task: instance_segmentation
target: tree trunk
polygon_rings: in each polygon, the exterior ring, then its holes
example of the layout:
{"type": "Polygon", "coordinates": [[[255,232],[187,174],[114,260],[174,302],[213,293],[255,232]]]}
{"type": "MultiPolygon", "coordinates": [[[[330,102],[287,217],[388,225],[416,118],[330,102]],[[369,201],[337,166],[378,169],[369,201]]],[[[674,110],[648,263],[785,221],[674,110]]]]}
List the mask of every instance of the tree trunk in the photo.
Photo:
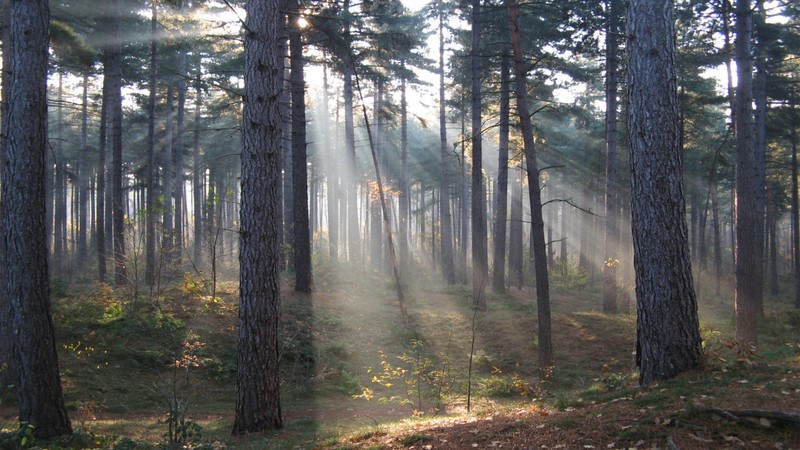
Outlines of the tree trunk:
{"type": "Polygon", "coordinates": [[[4,270],[3,297],[11,306],[13,345],[18,372],[16,388],[20,422],[32,425],[34,436],[44,439],[72,432],[64,401],[60,380],[53,323],[50,305],[50,291],[45,234],[45,156],[47,143],[47,75],[49,24],[50,14],[47,0],[14,1],[10,3],[7,25],[8,42],[4,42],[3,84],[5,89],[3,98],[5,105],[2,124],[4,148],[2,171],[2,202],[0,209],[4,242],[2,266],[4,270]]]}
{"type": "Polygon", "coordinates": [[[486,308],[485,290],[488,276],[488,267],[486,217],[486,205],[482,166],[482,144],[481,65],[481,9],[480,0],[472,0],[471,61],[471,133],[472,155],[472,174],[471,178],[472,208],[471,222],[472,226],[472,253],[473,276],[472,281],[473,291],[472,295],[474,307],[482,310],[486,308]]]}
{"type": "Polygon", "coordinates": [[[108,141],[107,136],[109,109],[111,90],[110,51],[106,50],[103,54],[103,79],[101,111],[99,128],[98,161],[96,186],[96,231],[98,266],[98,277],[100,282],[106,282],[107,274],[106,245],[107,237],[105,232],[107,219],[105,214],[106,210],[106,160],[108,141]]]}
{"type": "Polygon", "coordinates": [[[398,199],[400,207],[398,239],[400,251],[399,260],[400,266],[406,266],[409,262],[409,233],[408,226],[410,219],[410,189],[408,181],[408,174],[409,168],[408,155],[407,111],[406,88],[406,81],[404,77],[401,81],[401,159],[400,192],[398,199]]]}
{"type": "Polygon", "coordinates": [[[238,332],[237,371],[237,396],[233,434],[244,434],[282,427],[279,372],[279,341],[280,285],[278,259],[280,240],[281,144],[283,124],[280,113],[280,95],[283,85],[283,56],[279,48],[284,32],[284,16],[280,10],[282,2],[275,0],[252,0],[246,3],[245,66],[245,95],[242,132],[240,235],[240,302],[238,332]]]}
{"type": "Polygon", "coordinates": [[[184,217],[183,213],[184,195],[184,152],[186,92],[187,88],[184,77],[187,76],[187,56],[185,50],[181,50],[178,55],[179,61],[177,88],[177,96],[176,139],[175,143],[173,163],[174,171],[173,203],[174,207],[174,240],[175,250],[172,261],[177,267],[181,266],[184,243],[184,217]]]}
{"type": "Polygon", "coordinates": [[[88,205],[90,196],[88,180],[90,171],[86,162],[88,146],[87,142],[88,134],[88,91],[89,77],[88,72],[83,74],[82,85],[81,126],[81,132],[77,171],[79,195],[78,227],[77,232],[77,258],[76,263],[78,267],[85,267],[88,257],[87,221],[88,217],[88,205]]]}
{"type": "Polygon", "coordinates": [[[156,1],[153,0],[151,6],[151,30],[149,89],[147,146],[146,163],[146,192],[145,231],[145,253],[146,257],[145,278],[145,284],[150,287],[154,286],[156,269],[155,244],[156,239],[155,228],[156,201],[157,195],[155,188],[155,131],[156,109],[156,93],[158,50],[157,31],[158,21],[156,1]]]}
{"type": "Polygon", "coordinates": [[[501,293],[505,291],[505,277],[506,240],[508,205],[508,166],[509,132],[510,74],[510,56],[507,50],[501,55],[501,80],[499,130],[498,175],[495,191],[495,199],[493,239],[493,267],[492,290],[496,293],[501,293]]]}
{"type": "Polygon", "coordinates": [[[735,208],[736,218],[735,283],[736,339],[745,352],[757,347],[757,320],[763,296],[763,256],[760,232],[764,229],[759,224],[762,219],[758,202],[758,160],[754,143],[752,80],[752,12],[749,0],[736,0],[736,36],[735,47],[737,67],[736,108],[736,201],[735,208]]]}
{"type": "Polygon", "coordinates": [[[791,202],[792,239],[795,297],[795,307],[800,309],[800,210],[798,196],[798,190],[800,189],[798,177],[798,138],[796,128],[793,127],[791,133],[791,143],[792,147],[791,164],[791,174],[792,178],[791,183],[792,187],[791,202]]]}
{"type": "Polygon", "coordinates": [[[202,258],[203,238],[203,223],[202,216],[203,194],[203,182],[205,178],[205,169],[201,174],[200,155],[200,125],[202,102],[202,89],[199,81],[202,74],[202,63],[198,59],[196,70],[196,84],[193,139],[192,166],[193,208],[194,232],[194,245],[193,254],[194,264],[200,268],[204,267],[202,258]]]}
{"type": "Polygon", "coordinates": [[[514,175],[511,192],[511,208],[509,230],[509,244],[508,249],[509,269],[509,279],[508,283],[510,287],[522,288],[524,280],[523,261],[523,211],[522,184],[523,170],[521,164],[515,163],[514,175]]]}
{"type": "Polygon", "coordinates": [[[617,111],[620,21],[622,13],[621,8],[621,0],[607,0],[607,7],[609,11],[606,33],[606,116],[606,150],[605,219],[603,277],[603,311],[607,313],[614,313],[618,311],[619,283],[618,279],[619,253],[619,209],[617,205],[618,199],[617,174],[617,111]]]}
{"type": "Polygon", "coordinates": [[[112,180],[112,206],[113,242],[115,269],[115,284],[119,286],[127,284],[128,280],[126,264],[125,245],[125,212],[124,205],[125,193],[123,189],[122,140],[122,37],[121,0],[115,0],[116,15],[114,19],[116,42],[112,48],[110,61],[112,82],[110,94],[111,120],[112,180]]]}
{"type": "MultiPolygon", "coordinates": [[[[327,194],[328,234],[328,251],[332,262],[336,262],[338,258],[338,235],[339,231],[338,200],[336,168],[335,162],[337,161],[336,152],[338,139],[334,139],[334,143],[328,145],[328,149],[330,153],[327,158],[329,170],[326,179],[327,194]]],[[[328,65],[323,63],[323,83],[322,104],[323,114],[322,119],[325,136],[331,136],[331,131],[329,111],[328,91],[329,87],[328,82],[328,65]]],[[[338,107],[336,124],[338,130],[338,107]]]]}
{"type": "Polygon", "coordinates": [[[161,196],[162,204],[159,206],[163,213],[162,224],[162,258],[166,264],[171,264],[174,251],[174,210],[172,204],[174,184],[174,158],[173,154],[174,150],[174,129],[173,125],[174,115],[174,85],[170,82],[167,87],[166,100],[166,110],[164,143],[161,162],[162,166],[162,174],[163,195],[161,196]]]}
{"type": "Polygon", "coordinates": [[[63,73],[58,73],[58,94],[57,105],[55,157],[53,162],[55,167],[54,199],[55,203],[54,210],[54,236],[53,259],[53,275],[57,278],[63,275],[64,262],[66,249],[66,216],[67,206],[65,184],[65,173],[66,169],[65,156],[63,148],[64,137],[63,132],[63,73]]]}
{"type": "Polygon", "coordinates": [[[511,40],[513,51],[517,108],[523,140],[527,172],[531,214],[531,239],[534,257],[537,299],[538,331],[538,363],[540,374],[544,377],[550,373],[553,363],[553,356],[549,291],[549,279],[547,267],[546,245],[544,238],[544,226],[536,149],[533,137],[533,132],[527,98],[527,71],[522,52],[518,16],[518,6],[516,0],[508,0],[511,34],[511,40]]]}
{"type": "Polygon", "coordinates": [[[302,30],[298,22],[299,16],[299,6],[296,0],[290,0],[288,4],[290,25],[289,31],[291,75],[292,165],[293,177],[293,210],[295,290],[301,292],[311,292],[314,286],[312,272],[311,238],[309,222],[306,140],[305,91],[303,56],[302,30]]]}
{"type": "Polygon", "coordinates": [[[672,0],[631,0],[628,16],[628,131],[631,154],[631,205],[637,304],[637,364],[640,368],[640,384],[645,385],[702,366],[702,353],[696,300],[693,288],[682,181],[682,159],[680,153],[677,92],[675,70],[675,56],[676,50],[672,0]]]}
{"type": "Polygon", "coordinates": [[[721,292],[722,264],[722,236],[718,197],[716,176],[714,176],[711,187],[710,195],[712,204],[712,219],[714,234],[713,238],[714,254],[715,289],[715,294],[720,296],[721,292]]]}
{"type": "Polygon", "coordinates": [[[445,106],[446,108],[444,70],[444,12],[439,10],[439,22],[438,26],[439,36],[439,64],[438,68],[439,82],[439,127],[440,149],[440,198],[439,205],[441,221],[441,242],[442,268],[445,281],[449,286],[456,283],[453,248],[453,234],[452,219],[450,207],[451,179],[450,160],[448,154],[445,106]]]}

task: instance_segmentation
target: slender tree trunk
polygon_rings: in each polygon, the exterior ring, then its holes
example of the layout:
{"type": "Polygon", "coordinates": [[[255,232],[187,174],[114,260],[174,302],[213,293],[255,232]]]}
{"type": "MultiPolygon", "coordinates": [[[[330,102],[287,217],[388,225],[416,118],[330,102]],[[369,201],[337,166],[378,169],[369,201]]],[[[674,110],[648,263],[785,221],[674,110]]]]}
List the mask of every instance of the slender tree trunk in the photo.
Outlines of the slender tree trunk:
{"type": "Polygon", "coordinates": [[[778,235],[777,228],[777,215],[774,194],[774,190],[771,185],[767,185],[766,201],[767,215],[766,219],[769,248],[769,269],[770,267],[769,279],[770,293],[774,296],[779,295],[778,270],[778,252],[777,239],[778,235]]]}
{"type": "Polygon", "coordinates": [[[796,128],[793,127],[791,133],[791,143],[792,147],[791,164],[792,188],[791,201],[792,239],[795,298],[795,307],[800,309],[800,210],[798,196],[798,190],[800,189],[798,177],[798,137],[796,128]]]}
{"type": "Polygon", "coordinates": [[[66,215],[67,205],[65,188],[65,175],[66,167],[63,146],[64,137],[63,132],[63,74],[59,72],[58,77],[58,91],[56,119],[56,134],[55,157],[53,162],[55,167],[54,199],[55,203],[54,210],[54,236],[53,259],[53,271],[52,275],[59,278],[63,273],[64,261],[65,257],[66,227],[66,215]]]}
{"type": "Polygon", "coordinates": [[[700,367],[703,363],[696,299],[693,286],[682,182],[682,169],[675,64],[676,50],[672,0],[632,0],[628,12],[628,132],[631,154],[631,205],[637,304],[637,364],[640,368],[640,384],[645,385],[655,381],[671,378],[682,372],[700,367]]]}
{"type": "Polygon", "coordinates": [[[486,309],[485,291],[488,274],[487,235],[485,189],[483,180],[482,159],[482,139],[481,68],[481,9],[480,0],[472,0],[472,9],[471,18],[472,22],[471,63],[471,123],[472,169],[471,185],[472,199],[472,264],[473,306],[481,310],[486,309]]]}
{"type": "MultiPolygon", "coordinates": [[[[328,148],[329,154],[327,160],[329,164],[329,170],[326,179],[327,194],[328,236],[328,249],[331,260],[336,263],[338,256],[338,236],[339,230],[338,201],[336,168],[337,157],[336,152],[338,139],[334,139],[334,143],[329,143],[328,148]]],[[[323,129],[326,137],[332,135],[329,112],[330,111],[328,89],[329,91],[328,78],[328,65],[323,63],[323,83],[322,104],[323,114],[321,119],[323,124],[323,129]]],[[[338,107],[336,124],[338,130],[338,107]]]]}
{"type": "Polygon", "coordinates": [[[3,153],[0,218],[3,235],[3,298],[11,304],[13,347],[18,373],[16,388],[20,422],[32,425],[34,435],[41,439],[72,433],[71,425],[66,411],[60,379],[53,322],[50,306],[50,289],[45,241],[45,155],[47,143],[47,69],[50,13],[48,0],[14,1],[10,3],[7,25],[10,29],[5,33],[3,73],[4,100],[2,131],[3,153]]]}
{"type": "Polygon", "coordinates": [[[619,283],[618,279],[619,253],[619,217],[617,180],[618,176],[617,164],[617,111],[620,21],[622,15],[621,0],[607,0],[608,17],[606,33],[606,143],[605,225],[604,242],[603,280],[604,291],[603,298],[603,311],[607,313],[614,313],[618,311],[619,283]]]}
{"type": "MultiPolygon", "coordinates": [[[[292,113],[291,106],[291,92],[292,88],[290,79],[289,66],[284,69],[284,86],[281,96],[281,115],[286,122],[283,132],[281,151],[282,149],[283,193],[283,216],[282,241],[281,252],[283,252],[281,269],[294,269],[294,258],[293,253],[295,248],[294,237],[294,221],[293,214],[294,210],[293,203],[294,199],[293,188],[293,167],[292,160],[293,156],[292,133],[293,124],[291,120],[292,113]]],[[[288,46],[284,51],[288,52],[288,46]]]]}
{"type": "Polygon", "coordinates": [[[98,277],[100,282],[105,282],[107,277],[106,246],[106,219],[105,215],[106,207],[106,158],[108,142],[107,136],[111,83],[110,58],[109,51],[105,51],[103,55],[103,80],[101,110],[99,129],[98,160],[96,187],[96,233],[98,264],[98,277]]]}
{"type": "Polygon", "coordinates": [[[399,258],[401,266],[406,266],[409,262],[409,233],[408,226],[410,219],[410,189],[408,181],[409,166],[408,155],[407,107],[406,90],[406,80],[402,77],[401,82],[401,159],[400,192],[398,199],[400,207],[399,218],[399,228],[398,237],[400,252],[399,258]]]}
{"type": "Polygon", "coordinates": [[[163,193],[161,196],[161,205],[159,205],[163,215],[162,222],[162,244],[163,260],[170,265],[174,250],[174,212],[172,204],[174,184],[173,150],[174,138],[173,126],[174,110],[174,88],[172,83],[168,83],[166,98],[166,111],[164,144],[162,154],[162,177],[163,193]]]}
{"type": "Polygon", "coordinates": [[[184,78],[187,74],[187,56],[185,50],[181,50],[178,55],[179,61],[177,88],[177,102],[176,135],[173,164],[174,172],[173,202],[174,206],[174,237],[175,251],[173,255],[173,262],[180,268],[184,244],[184,193],[185,189],[184,170],[185,112],[187,86],[184,78]]]}
{"type": "Polygon", "coordinates": [[[509,270],[509,286],[522,289],[524,281],[523,258],[523,206],[522,191],[523,169],[520,159],[519,164],[515,162],[514,175],[511,192],[511,208],[509,230],[509,244],[508,248],[509,270]]]}
{"type": "Polygon", "coordinates": [[[280,10],[282,2],[278,0],[252,0],[246,3],[245,66],[245,95],[242,132],[240,235],[240,302],[238,329],[237,374],[237,396],[233,434],[244,434],[282,427],[279,370],[279,339],[280,285],[278,261],[281,221],[281,143],[283,124],[280,114],[279,96],[283,86],[283,54],[279,48],[284,32],[284,16],[280,10]]]}
{"type": "Polygon", "coordinates": [[[498,174],[495,197],[495,201],[493,238],[493,269],[492,288],[493,292],[500,293],[505,292],[505,278],[506,240],[508,205],[508,171],[510,88],[510,56],[507,50],[501,55],[501,79],[499,131],[498,174]]]}
{"type": "Polygon", "coordinates": [[[752,12],[749,0],[736,0],[736,39],[735,44],[737,68],[736,109],[736,237],[735,282],[736,338],[744,351],[757,347],[757,320],[763,296],[763,254],[760,233],[764,229],[759,224],[763,219],[758,201],[758,160],[754,143],[752,80],[752,12]]]}
{"type": "Polygon", "coordinates": [[[289,17],[290,22],[289,29],[291,76],[291,94],[292,146],[293,193],[294,247],[295,290],[301,292],[311,292],[314,288],[312,272],[311,243],[311,234],[309,222],[306,140],[305,91],[303,56],[302,30],[298,22],[299,16],[299,6],[297,0],[290,0],[287,6],[290,12],[289,17]]]}
{"type": "Polygon", "coordinates": [[[196,77],[195,102],[193,138],[192,167],[193,204],[194,236],[194,242],[193,257],[195,265],[200,268],[204,267],[202,251],[203,245],[203,222],[202,218],[203,198],[203,182],[205,178],[205,169],[201,173],[200,156],[200,127],[202,103],[202,89],[199,81],[202,75],[202,64],[198,59],[196,70],[196,77]]]}
{"type": "Polygon", "coordinates": [[[713,240],[714,254],[715,288],[715,294],[720,296],[721,292],[722,264],[722,234],[719,208],[720,210],[717,188],[717,183],[716,176],[714,176],[710,189],[711,189],[710,194],[712,206],[712,219],[714,234],[713,240]]]}
{"type": "Polygon", "coordinates": [[[111,72],[112,80],[110,105],[111,109],[112,177],[112,209],[113,231],[113,243],[115,267],[115,285],[125,285],[128,281],[125,248],[125,214],[124,205],[125,193],[123,189],[122,140],[122,21],[121,17],[122,11],[121,0],[115,0],[116,16],[114,20],[115,34],[117,43],[113,46],[111,56],[111,72]]]}
{"type": "Polygon", "coordinates": [[[155,131],[156,109],[156,95],[158,48],[157,35],[158,19],[156,1],[152,0],[151,8],[151,31],[149,89],[147,150],[146,159],[146,181],[145,246],[146,263],[145,272],[145,285],[152,287],[155,283],[156,264],[155,249],[156,236],[155,229],[155,219],[157,194],[155,190],[155,131]]]}
{"type": "Polygon", "coordinates": [[[90,195],[88,182],[90,171],[86,162],[88,148],[87,144],[88,134],[88,92],[89,78],[88,73],[84,73],[82,81],[81,131],[80,143],[77,172],[78,181],[79,197],[78,227],[77,234],[77,258],[76,262],[78,267],[85,267],[88,257],[87,221],[88,217],[88,206],[90,195]]]}
{"type": "Polygon", "coordinates": [[[526,162],[531,214],[531,239],[534,257],[537,299],[538,331],[538,364],[541,376],[546,376],[550,373],[553,362],[553,356],[548,272],[547,267],[546,246],[544,238],[544,223],[542,213],[542,206],[536,148],[533,138],[533,132],[527,98],[527,71],[522,52],[518,15],[518,6],[516,0],[508,0],[511,34],[511,40],[513,52],[517,108],[523,140],[526,162]]]}
{"type": "Polygon", "coordinates": [[[449,286],[456,283],[453,248],[453,234],[452,219],[450,207],[451,177],[450,160],[448,156],[447,133],[447,126],[445,110],[446,105],[444,73],[444,11],[439,11],[438,35],[439,39],[439,64],[438,68],[439,82],[439,128],[441,169],[440,170],[440,198],[439,205],[441,221],[441,243],[442,269],[445,281],[449,286]]]}
{"type": "MultiPolygon", "coordinates": [[[[344,91],[344,112],[347,171],[345,193],[347,200],[347,232],[349,261],[357,262],[360,254],[360,245],[357,192],[355,143],[353,116],[353,91],[352,80],[354,73],[352,55],[345,55],[343,63],[344,91]]],[[[349,43],[351,39],[349,24],[345,24],[344,41],[349,43]]],[[[350,1],[344,0],[344,12],[349,14],[350,1]]]]}

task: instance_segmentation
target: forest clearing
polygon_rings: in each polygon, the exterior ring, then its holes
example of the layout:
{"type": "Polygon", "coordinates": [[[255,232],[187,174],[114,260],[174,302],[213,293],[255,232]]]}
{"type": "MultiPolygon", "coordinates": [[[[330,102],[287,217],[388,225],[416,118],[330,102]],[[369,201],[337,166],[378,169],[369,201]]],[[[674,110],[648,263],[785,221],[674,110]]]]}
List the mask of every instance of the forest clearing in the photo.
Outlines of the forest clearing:
{"type": "MultiPolygon", "coordinates": [[[[470,413],[466,409],[472,314],[467,290],[461,287],[446,288],[420,270],[409,285],[410,327],[402,326],[390,278],[357,268],[320,265],[314,294],[295,293],[284,283],[281,365],[284,430],[238,437],[230,436],[235,395],[235,283],[222,282],[218,299],[211,299],[201,279],[189,276],[156,299],[131,300],[130,292],[91,284],[58,285],[53,305],[65,398],[76,431],[73,437],[41,443],[44,448],[169,448],[169,418],[186,434],[172,447],[273,449],[352,448],[698,448],[798,448],[800,441],[797,407],[800,390],[800,317],[786,296],[768,298],[760,352],[740,359],[733,345],[732,310],[726,295],[707,295],[698,301],[707,367],[655,385],[639,388],[634,360],[635,315],[602,313],[597,280],[586,285],[586,275],[572,274],[569,288],[553,287],[553,322],[555,365],[550,379],[539,378],[536,362],[536,308],[530,288],[487,297],[489,310],[477,313],[470,413]],[[744,409],[786,413],[787,417],[726,417],[744,409]],[[384,372],[381,361],[407,373],[384,372]],[[372,381],[375,376],[395,386],[388,388],[372,381]],[[373,391],[371,400],[359,397],[366,388],[373,391]]],[[[2,396],[0,424],[4,448],[18,439],[13,395],[7,391],[2,396]]]]}
{"type": "Polygon", "coordinates": [[[443,448],[753,448],[800,449],[800,3],[790,0],[9,0],[1,6],[0,145],[0,448],[265,448],[443,448]]]}

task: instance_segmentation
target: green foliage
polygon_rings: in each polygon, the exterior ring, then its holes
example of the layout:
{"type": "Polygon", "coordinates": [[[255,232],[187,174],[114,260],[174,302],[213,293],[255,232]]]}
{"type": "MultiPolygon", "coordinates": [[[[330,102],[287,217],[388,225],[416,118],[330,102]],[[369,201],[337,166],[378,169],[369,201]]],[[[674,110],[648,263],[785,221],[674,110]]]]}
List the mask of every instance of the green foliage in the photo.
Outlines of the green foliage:
{"type": "MultiPolygon", "coordinates": [[[[444,409],[444,401],[454,385],[454,377],[450,372],[449,355],[438,355],[439,364],[426,354],[424,342],[417,339],[412,339],[409,344],[411,350],[393,358],[398,362],[393,364],[384,352],[380,351],[381,367],[379,371],[368,370],[368,374],[373,374],[372,383],[381,386],[385,391],[385,395],[377,399],[381,403],[395,403],[415,406],[415,415],[422,414],[429,405],[438,413],[444,409]],[[400,390],[400,394],[395,393],[400,390]]],[[[374,390],[364,387],[361,394],[353,396],[370,400],[375,396],[374,390]]]]}
{"type": "Polygon", "coordinates": [[[556,267],[552,268],[549,273],[550,281],[550,286],[555,289],[570,290],[578,290],[586,288],[588,281],[588,275],[585,269],[576,264],[570,263],[569,260],[562,259],[557,262],[556,267]]]}
{"type": "Polygon", "coordinates": [[[512,374],[511,377],[502,375],[501,371],[497,370],[491,376],[484,378],[478,380],[477,386],[476,395],[484,397],[495,398],[506,398],[514,396],[532,396],[536,390],[526,381],[517,374],[512,374]]]}
{"type": "Polygon", "coordinates": [[[399,440],[400,444],[407,447],[414,446],[414,445],[427,443],[432,441],[434,439],[430,436],[425,434],[419,433],[414,433],[399,440]]]}

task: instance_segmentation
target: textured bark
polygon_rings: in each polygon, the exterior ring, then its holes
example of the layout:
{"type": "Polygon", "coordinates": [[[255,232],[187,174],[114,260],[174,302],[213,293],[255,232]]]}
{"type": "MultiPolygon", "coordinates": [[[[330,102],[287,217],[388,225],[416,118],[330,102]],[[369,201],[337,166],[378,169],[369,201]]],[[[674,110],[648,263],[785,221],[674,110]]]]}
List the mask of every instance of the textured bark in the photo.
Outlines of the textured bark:
{"type": "Polygon", "coordinates": [[[617,311],[619,293],[617,272],[619,255],[619,220],[617,170],[617,111],[620,19],[622,14],[621,7],[621,0],[607,0],[608,16],[606,34],[606,113],[605,118],[606,122],[605,215],[603,277],[603,311],[607,313],[613,313],[617,311]]]}
{"type": "Polygon", "coordinates": [[[155,282],[155,240],[155,208],[157,195],[155,191],[155,130],[156,108],[156,91],[158,50],[157,35],[158,19],[156,2],[153,0],[151,7],[151,37],[150,54],[148,120],[146,167],[146,200],[145,223],[145,284],[152,287],[155,282]]]}
{"type": "Polygon", "coordinates": [[[439,39],[439,64],[438,68],[439,84],[439,127],[440,149],[440,196],[439,203],[441,222],[441,243],[442,269],[445,281],[449,285],[456,284],[456,277],[454,261],[454,250],[452,219],[450,207],[451,178],[447,144],[447,127],[445,110],[446,106],[444,72],[444,11],[439,11],[438,35],[439,39]]]}
{"type": "Polygon", "coordinates": [[[121,0],[115,0],[115,7],[116,15],[114,19],[116,42],[112,48],[110,61],[112,81],[110,95],[111,121],[112,178],[112,205],[113,241],[115,272],[115,285],[125,285],[128,281],[126,264],[125,243],[125,193],[123,189],[122,134],[122,21],[121,16],[122,12],[121,0]]]}
{"type": "Polygon", "coordinates": [[[544,223],[542,213],[542,205],[537,157],[527,97],[527,71],[522,52],[518,16],[518,6],[516,0],[508,0],[512,46],[514,59],[515,88],[518,113],[523,140],[527,172],[531,217],[531,245],[534,256],[534,265],[536,280],[538,331],[538,364],[540,372],[543,376],[548,375],[553,364],[553,357],[549,287],[549,277],[547,267],[546,245],[544,238],[544,223]]]}
{"type": "Polygon", "coordinates": [[[245,87],[242,132],[240,235],[240,300],[238,326],[237,377],[237,396],[233,434],[240,434],[282,427],[279,372],[279,335],[280,289],[278,258],[280,242],[281,212],[281,142],[283,125],[280,113],[279,99],[283,83],[283,59],[278,47],[284,31],[281,0],[249,0],[246,5],[245,41],[245,87]]]}
{"type": "Polygon", "coordinates": [[[792,154],[791,159],[791,184],[792,188],[791,201],[792,242],[793,255],[793,259],[795,307],[800,309],[800,208],[798,196],[798,189],[800,189],[798,177],[798,138],[796,130],[793,129],[791,135],[792,154]]]}
{"type": "Polygon", "coordinates": [[[496,293],[501,293],[505,291],[506,240],[508,205],[508,166],[509,132],[510,74],[510,55],[505,50],[501,57],[501,75],[499,133],[498,166],[498,176],[495,191],[494,223],[493,234],[493,257],[492,290],[496,293]]]}
{"type": "MultiPolygon", "coordinates": [[[[5,296],[0,296],[0,386],[7,386],[16,384],[18,376],[16,358],[13,348],[13,314],[11,300],[5,296]]],[[[13,77],[4,70],[0,72],[2,82],[2,92],[0,92],[0,124],[7,123],[9,88],[10,83],[13,77]]],[[[1,34],[0,45],[3,55],[8,55],[10,40],[10,26],[0,26],[1,34]]],[[[0,128],[0,171],[5,164],[8,141],[0,128]]],[[[0,15],[6,24],[10,11],[10,2],[3,2],[0,6],[0,15]]],[[[0,238],[0,271],[5,272],[5,241],[0,238]]],[[[0,216],[0,236],[4,236],[2,216],[0,216]]],[[[0,208],[2,208],[2,197],[0,197],[0,208]]],[[[8,61],[7,56],[3,60],[8,61]]]]}
{"type": "Polygon", "coordinates": [[[752,79],[753,64],[752,55],[752,12],[749,0],[736,0],[736,33],[735,50],[737,70],[735,117],[736,139],[736,176],[735,231],[736,237],[735,260],[735,299],[736,339],[744,350],[757,346],[757,320],[759,313],[759,306],[763,300],[763,256],[760,232],[764,229],[759,224],[762,219],[758,203],[758,165],[754,142],[752,79]]]}
{"type": "Polygon", "coordinates": [[[7,108],[3,118],[4,163],[2,167],[2,201],[0,207],[4,244],[2,265],[5,269],[2,287],[4,298],[10,301],[12,313],[13,345],[18,371],[16,387],[20,422],[33,425],[36,437],[45,438],[71,433],[71,425],[65,408],[59,373],[50,303],[50,292],[45,235],[45,190],[44,186],[47,112],[47,72],[49,29],[49,6],[47,0],[12,0],[10,5],[8,42],[4,42],[4,98],[7,108]]]}
{"type": "Polygon", "coordinates": [[[472,25],[471,34],[471,128],[472,162],[471,189],[472,197],[471,201],[472,209],[471,214],[472,236],[472,290],[473,306],[480,309],[486,309],[485,291],[488,275],[487,234],[485,189],[483,180],[482,161],[482,130],[481,79],[480,75],[481,69],[480,44],[481,40],[481,9],[480,0],[471,0],[472,9],[471,16],[472,25]]]}
{"type": "Polygon", "coordinates": [[[675,70],[675,55],[676,51],[672,0],[632,0],[628,14],[628,131],[631,155],[631,205],[637,304],[637,364],[640,368],[640,384],[644,385],[659,380],[671,378],[682,372],[702,366],[702,353],[695,294],[693,286],[682,182],[682,156],[680,152],[677,92],[675,70]]]}
{"type": "Polygon", "coordinates": [[[304,79],[302,31],[297,21],[299,10],[298,0],[289,0],[288,5],[290,14],[289,37],[291,72],[292,163],[293,179],[293,210],[295,290],[301,292],[311,292],[314,288],[312,271],[311,244],[311,233],[309,221],[307,157],[305,102],[305,83],[304,79]]]}

